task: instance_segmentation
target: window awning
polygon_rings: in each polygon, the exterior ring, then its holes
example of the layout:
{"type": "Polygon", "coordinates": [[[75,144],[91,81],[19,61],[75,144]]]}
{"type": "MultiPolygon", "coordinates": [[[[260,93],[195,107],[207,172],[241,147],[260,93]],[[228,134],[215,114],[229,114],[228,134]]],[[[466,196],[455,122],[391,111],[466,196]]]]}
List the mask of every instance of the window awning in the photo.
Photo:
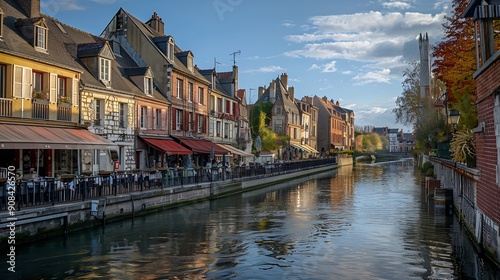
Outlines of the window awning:
{"type": "Polygon", "coordinates": [[[224,144],[217,144],[220,146],[223,148],[224,148],[229,151],[233,154],[243,156],[253,157],[254,155],[241,150],[234,147],[230,145],[224,144]]]}
{"type": "Polygon", "coordinates": [[[163,139],[151,138],[141,137],[145,142],[154,148],[165,152],[169,154],[192,154],[192,152],[188,149],[177,143],[173,140],[169,139],[163,139]]]}
{"type": "Polygon", "coordinates": [[[117,150],[118,146],[114,143],[85,129],[74,128],[44,127],[29,125],[0,124],[0,149],[92,149],[117,150]]]}
{"type": "Polygon", "coordinates": [[[207,140],[191,139],[187,139],[179,138],[179,139],[181,143],[182,144],[186,146],[195,153],[199,153],[210,154],[211,152],[212,147],[215,154],[216,155],[220,155],[229,153],[230,152],[226,149],[212,142],[207,140]]]}
{"type": "Polygon", "coordinates": [[[318,151],[311,147],[307,145],[302,145],[298,143],[291,142],[290,145],[295,148],[300,150],[301,148],[303,152],[310,153],[319,153],[318,151]]]}

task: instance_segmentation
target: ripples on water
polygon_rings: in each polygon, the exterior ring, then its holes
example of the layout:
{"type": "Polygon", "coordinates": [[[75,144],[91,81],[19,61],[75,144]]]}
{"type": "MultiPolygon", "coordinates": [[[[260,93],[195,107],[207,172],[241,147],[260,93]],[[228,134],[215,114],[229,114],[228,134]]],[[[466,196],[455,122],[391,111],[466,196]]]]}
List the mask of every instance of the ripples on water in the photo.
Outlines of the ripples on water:
{"type": "MultiPolygon", "coordinates": [[[[65,239],[59,238],[38,243],[19,250],[18,257],[19,276],[27,278],[108,279],[468,279],[459,276],[456,255],[452,241],[460,227],[453,231],[453,216],[437,213],[422,191],[419,178],[410,162],[391,163],[340,168],[336,171],[311,178],[307,178],[217,200],[190,205],[135,219],[107,225],[104,229],[100,228],[73,232],[65,239]]],[[[460,259],[466,264],[467,251],[460,250],[460,259]]]]}

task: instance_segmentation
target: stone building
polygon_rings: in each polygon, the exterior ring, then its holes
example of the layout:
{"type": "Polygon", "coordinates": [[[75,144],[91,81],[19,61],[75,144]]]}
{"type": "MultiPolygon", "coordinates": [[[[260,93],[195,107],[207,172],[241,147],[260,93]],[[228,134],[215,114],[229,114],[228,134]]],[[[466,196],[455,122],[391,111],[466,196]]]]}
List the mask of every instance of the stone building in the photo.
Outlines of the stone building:
{"type": "MultiPolygon", "coordinates": [[[[108,139],[90,132],[79,117],[81,112],[80,99],[81,89],[84,84],[86,70],[83,64],[75,58],[77,44],[71,35],[73,30],[55,19],[40,13],[40,1],[21,1],[8,0],[0,2],[0,127],[0,167],[14,166],[20,173],[27,174],[26,178],[37,176],[53,177],[64,174],[77,174],[99,163],[98,154],[118,150],[118,145],[108,139]]],[[[86,38],[93,39],[87,33],[86,38]]]]}

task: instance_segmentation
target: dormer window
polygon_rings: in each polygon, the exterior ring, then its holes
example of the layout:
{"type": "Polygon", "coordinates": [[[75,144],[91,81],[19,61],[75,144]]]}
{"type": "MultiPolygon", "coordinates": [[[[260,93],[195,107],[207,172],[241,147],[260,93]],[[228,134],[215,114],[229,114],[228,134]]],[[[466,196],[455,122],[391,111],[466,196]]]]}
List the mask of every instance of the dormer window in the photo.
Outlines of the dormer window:
{"type": "Polygon", "coordinates": [[[145,77],[144,80],[144,93],[148,95],[152,95],[153,93],[153,79],[150,77],[145,77]]]}
{"type": "Polygon", "coordinates": [[[47,50],[47,33],[48,29],[45,27],[41,25],[36,25],[35,28],[35,35],[36,33],[35,40],[35,47],[45,50],[47,50]]]}
{"type": "Polygon", "coordinates": [[[168,41],[167,56],[169,60],[173,62],[174,60],[174,55],[175,43],[173,38],[171,36],[168,41]]]}
{"type": "Polygon", "coordinates": [[[111,61],[108,59],[103,58],[99,58],[99,79],[104,82],[110,82],[110,77],[111,61]]]}

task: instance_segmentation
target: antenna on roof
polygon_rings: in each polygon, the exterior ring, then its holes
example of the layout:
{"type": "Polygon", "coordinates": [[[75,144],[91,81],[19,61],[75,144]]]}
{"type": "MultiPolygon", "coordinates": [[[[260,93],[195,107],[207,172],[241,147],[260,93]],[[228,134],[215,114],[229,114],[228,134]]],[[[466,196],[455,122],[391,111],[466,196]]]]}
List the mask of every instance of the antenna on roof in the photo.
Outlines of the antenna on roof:
{"type": "Polygon", "coordinates": [[[237,65],[236,64],[235,58],[236,54],[241,54],[241,51],[239,50],[230,54],[231,55],[233,56],[233,66],[237,65]]]}
{"type": "Polygon", "coordinates": [[[217,71],[216,66],[217,68],[217,64],[222,64],[220,62],[216,61],[216,58],[214,58],[214,70],[217,71]]]}

